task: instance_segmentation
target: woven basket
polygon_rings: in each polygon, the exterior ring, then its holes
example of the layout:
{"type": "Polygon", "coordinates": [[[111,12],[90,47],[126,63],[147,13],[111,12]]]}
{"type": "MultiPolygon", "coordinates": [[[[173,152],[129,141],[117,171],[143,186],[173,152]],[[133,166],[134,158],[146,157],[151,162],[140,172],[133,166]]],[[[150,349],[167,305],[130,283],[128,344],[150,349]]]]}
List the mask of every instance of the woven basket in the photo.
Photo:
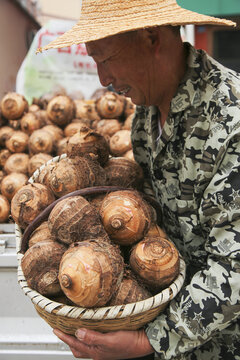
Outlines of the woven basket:
{"type": "MultiPolygon", "coordinates": [[[[152,321],[160,312],[164,310],[168,303],[175,297],[182,287],[185,277],[185,262],[180,257],[180,268],[179,275],[171,285],[156,295],[145,300],[125,305],[109,306],[90,309],[74,306],[65,305],[47,298],[36,291],[29,288],[21,267],[21,262],[23,255],[20,251],[22,243],[22,233],[20,228],[16,223],[15,228],[18,265],[18,281],[22,290],[31,300],[38,314],[53,328],[57,328],[68,334],[74,334],[77,328],[83,327],[104,332],[118,330],[135,330],[140,328],[147,323],[152,321]]],[[[44,166],[37,170],[29,180],[30,183],[33,183],[44,166]]],[[[62,156],[53,158],[51,161],[58,161],[67,155],[62,156]]]]}

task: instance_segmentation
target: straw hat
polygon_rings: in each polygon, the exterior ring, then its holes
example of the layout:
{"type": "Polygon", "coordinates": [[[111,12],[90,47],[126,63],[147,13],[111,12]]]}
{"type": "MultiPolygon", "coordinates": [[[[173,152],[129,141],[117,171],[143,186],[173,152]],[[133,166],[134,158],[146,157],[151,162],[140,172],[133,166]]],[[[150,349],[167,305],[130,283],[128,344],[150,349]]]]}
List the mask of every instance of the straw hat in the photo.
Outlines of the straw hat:
{"type": "Polygon", "coordinates": [[[58,48],[67,47],[76,44],[85,43],[121,33],[138,29],[162,25],[206,24],[232,26],[237,26],[233,21],[203,15],[184,9],[177,4],[175,0],[82,0],[82,9],[80,19],[76,25],[43,48],[38,50],[40,51],[52,48],[58,48]]]}

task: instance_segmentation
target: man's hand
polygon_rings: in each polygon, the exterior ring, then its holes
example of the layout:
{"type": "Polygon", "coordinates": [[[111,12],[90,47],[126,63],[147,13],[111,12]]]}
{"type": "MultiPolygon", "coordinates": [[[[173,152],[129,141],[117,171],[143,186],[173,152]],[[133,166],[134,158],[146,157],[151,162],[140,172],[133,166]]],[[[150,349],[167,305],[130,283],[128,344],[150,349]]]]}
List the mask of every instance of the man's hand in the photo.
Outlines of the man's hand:
{"type": "Polygon", "coordinates": [[[118,331],[105,333],[101,333],[96,331],[81,328],[76,331],[76,337],[66,334],[59,330],[54,329],[53,333],[57,336],[69,346],[75,358],[80,358],[98,360],[110,360],[129,359],[144,356],[153,353],[154,350],[150,344],[144,330],[132,331],[118,331]]]}

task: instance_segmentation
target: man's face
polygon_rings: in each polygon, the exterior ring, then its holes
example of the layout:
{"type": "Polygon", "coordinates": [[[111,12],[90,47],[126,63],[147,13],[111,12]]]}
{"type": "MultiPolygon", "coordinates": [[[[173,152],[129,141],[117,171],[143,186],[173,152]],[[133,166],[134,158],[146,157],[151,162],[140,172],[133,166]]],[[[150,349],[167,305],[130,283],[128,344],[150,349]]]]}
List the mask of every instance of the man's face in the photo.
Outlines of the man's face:
{"type": "Polygon", "coordinates": [[[139,41],[139,36],[136,34],[125,34],[117,35],[103,39],[87,43],[86,48],[89,55],[92,56],[97,65],[98,74],[101,84],[106,87],[111,84],[117,92],[131,98],[132,102],[138,105],[150,105],[152,100],[151,97],[151,67],[149,62],[150,58],[149,54],[150,50],[139,41]]]}

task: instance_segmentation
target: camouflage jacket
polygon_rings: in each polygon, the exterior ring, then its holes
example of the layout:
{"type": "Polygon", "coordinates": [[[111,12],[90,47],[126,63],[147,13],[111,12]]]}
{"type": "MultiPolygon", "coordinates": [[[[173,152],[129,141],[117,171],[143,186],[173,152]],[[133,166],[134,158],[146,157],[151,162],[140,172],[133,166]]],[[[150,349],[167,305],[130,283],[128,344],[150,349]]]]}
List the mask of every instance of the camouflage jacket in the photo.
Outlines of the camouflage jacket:
{"type": "Polygon", "coordinates": [[[187,265],[187,276],[183,287],[164,312],[146,327],[146,333],[156,352],[155,358],[166,359],[213,359],[240,359],[240,192],[240,75],[222,66],[203,51],[194,49],[191,45],[186,43],[189,51],[188,68],[175,96],[172,100],[169,114],[159,140],[156,132],[157,108],[153,106],[147,108],[138,105],[132,127],[132,141],[135,158],[145,171],[145,176],[149,178],[156,197],[162,208],[161,225],[179,250],[187,265]]]}

